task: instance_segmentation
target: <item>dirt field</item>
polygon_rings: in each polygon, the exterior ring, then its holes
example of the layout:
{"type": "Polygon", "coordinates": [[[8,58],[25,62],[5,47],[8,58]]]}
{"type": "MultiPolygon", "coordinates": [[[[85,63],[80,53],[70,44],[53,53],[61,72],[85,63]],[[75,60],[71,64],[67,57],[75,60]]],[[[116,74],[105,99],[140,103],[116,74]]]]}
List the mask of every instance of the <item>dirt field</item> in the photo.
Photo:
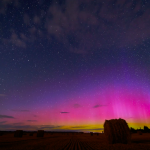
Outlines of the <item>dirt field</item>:
{"type": "Polygon", "coordinates": [[[130,144],[107,144],[104,134],[98,134],[100,135],[95,134],[92,136],[89,134],[83,133],[85,134],[77,133],[72,134],[72,133],[67,134],[57,133],[52,134],[50,133],[45,133],[44,137],[36,137],[36,132],[33,136],[29,136],[29,133],[20,138],[18,138],[14,137],[14,133],[8,133],[1,136],[0,137],[0,150],[150,150],[150,133],[144,133],[143,135],[133,134],[132,135],[132,143],[130,144]]]}

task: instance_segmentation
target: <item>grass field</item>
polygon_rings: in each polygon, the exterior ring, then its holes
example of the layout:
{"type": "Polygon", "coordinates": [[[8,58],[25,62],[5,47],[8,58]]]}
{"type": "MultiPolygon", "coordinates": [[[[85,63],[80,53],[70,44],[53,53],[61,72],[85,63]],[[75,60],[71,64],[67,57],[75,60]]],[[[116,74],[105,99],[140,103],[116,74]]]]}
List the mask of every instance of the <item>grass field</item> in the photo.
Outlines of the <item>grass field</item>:
{"type": "Polygon", "coordinates": [[[150,150],[150,133],[143,133],[143,135],[133,134],[132,135],[132,140],[131,144],[108,144],[105,138],[105,134],[100,133],[102,134],[96,135],[98,134],[93,134],[93,136],[87,133],[82,134],[80,133],[73,133],[75,134],[69,133],[64,133],[66,134],[59,133],[50,134],[52,133],[46,133],[45,132],[44,137],[36,137],[37,134],[35,132],[33,136],[29,136],[29,133],[20,138],[18,138],[14,137],[14,133],[7,133],[1,136],[0,137],[0,150],[150,150]]]}

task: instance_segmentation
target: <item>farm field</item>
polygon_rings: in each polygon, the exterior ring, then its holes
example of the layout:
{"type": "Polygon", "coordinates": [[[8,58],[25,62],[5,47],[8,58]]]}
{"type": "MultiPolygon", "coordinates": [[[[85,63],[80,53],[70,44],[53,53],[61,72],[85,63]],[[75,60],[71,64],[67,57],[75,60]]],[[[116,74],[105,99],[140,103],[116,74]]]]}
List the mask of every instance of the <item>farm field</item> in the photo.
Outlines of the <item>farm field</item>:
{"type": "Polygon", "coordinates": [[[80,134],[82,133],[73,133],[75,134],[69,133],[56,133],[52,134],[50,133],[46,133],[45,132],[44,137],[36,137],[36,133],[35,132],[33,136],[29,136],[29,133],[20,138],[18,138],[14,137],[14,133],[8,133],[1,136],[0,137],[0,150],[150,150],[150,133],[143,133],[143,135],[134,134],[133,133],[131,137],[132,141],[131,144],[108,144],[105,138],[105,134],[103,133],[98,134],[100,135],[95,134],[94,133],[92,137],[89,133],[80,134]]]}

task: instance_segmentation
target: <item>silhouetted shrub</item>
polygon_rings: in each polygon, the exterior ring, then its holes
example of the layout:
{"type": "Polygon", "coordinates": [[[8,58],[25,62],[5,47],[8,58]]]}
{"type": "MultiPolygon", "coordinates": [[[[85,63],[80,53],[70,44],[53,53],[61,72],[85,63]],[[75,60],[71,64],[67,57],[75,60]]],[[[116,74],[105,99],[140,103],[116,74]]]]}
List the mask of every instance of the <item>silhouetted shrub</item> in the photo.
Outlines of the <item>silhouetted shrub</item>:
{"type": "Polygon", "coordinates": [[[105,120],[104,127],[104,133],[106,136],[107,140],[109,144],[120,143],[126,144],[131,142],[131,137],[130,130],[128,126],[128,125],[124,119],[118,118],[120,119],[105,120]]]}
{"type": "Polygon", "coordinates": [[[130,129],[130,133],[137,133],[137,129],[136,131],[135,129],[131,127],[130,129]]]}
{"type": "Polygon", "coordinates": [[[145,133],[149,133],[150,131],[150,129],[146,126],[144,126],[144,131],[145,133]]]}
{"type": "Polygon", "coordinates": [[[23,130],[16,130],[14,133],[14,137],[22,137],[23,135],[23,130]]]}
{"type": "Polygon", "coordinates": [[[138,134],[141,135],[143,134],[142,131],[137,131],[138,134]]]}
{"type": "Polygon", "coordinates": [[[90,132],[91,136],[93,136],[93,132],[90,132]]]}
{"type": "Polygon", "coordinates": [[[37,137],[44,137],[44,130],[38,130],[37,135],[37,137]]]}
{"type": "Polygon", "coordinates": [[[33,136],[34,133],[30,133],[29,136],[33,136]]]}
{"type": "Polygon", "coordinates": [[[0,132],[0,136],[2,136],[4,134],[1,130],[0,132]]]}

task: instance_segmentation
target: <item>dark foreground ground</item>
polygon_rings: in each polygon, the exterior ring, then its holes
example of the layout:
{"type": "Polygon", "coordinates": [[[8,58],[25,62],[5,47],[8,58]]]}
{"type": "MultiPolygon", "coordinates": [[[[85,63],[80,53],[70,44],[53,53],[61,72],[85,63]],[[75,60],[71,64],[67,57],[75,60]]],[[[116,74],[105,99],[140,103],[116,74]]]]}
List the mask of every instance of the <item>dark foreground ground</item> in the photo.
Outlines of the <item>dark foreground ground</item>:
{"type": "Polygon", "coordinates": [[[65,133],[66,134],[58,133],[53,134],[49,133],[45,133],[44,137],[36,137],[36,132],[33,136],[29,136],[29,133],[20,138],[18,138],[14,137],[14,133],[8,133],[1,136],[0,137],[0,150],[150,150],[150,133],[144,133],[143,135],[133,134],[132,135],[132,143],[130,144],[107,144],[104,134],[98,134],[100,135],[95,134],[92,136],[89,134],[83,133],[85,134],[77,133],[79,134],[75,133],[74,134],[70,133],[69,134],[65,133]]]}

